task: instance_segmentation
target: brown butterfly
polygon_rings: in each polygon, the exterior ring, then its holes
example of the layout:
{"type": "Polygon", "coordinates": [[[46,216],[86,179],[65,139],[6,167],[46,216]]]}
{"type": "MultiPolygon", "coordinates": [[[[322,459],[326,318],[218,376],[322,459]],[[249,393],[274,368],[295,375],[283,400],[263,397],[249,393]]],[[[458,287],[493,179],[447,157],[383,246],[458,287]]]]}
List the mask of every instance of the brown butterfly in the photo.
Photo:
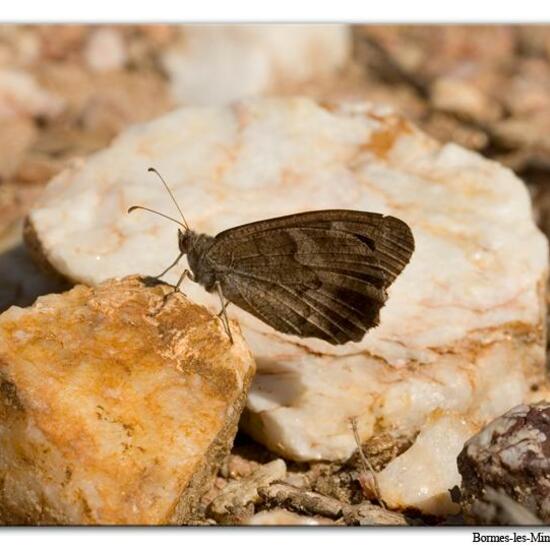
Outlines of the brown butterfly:
{"type": "MultiPolygon", "coordinates": [[[[324,210],[301,213],[254,222],[226,230],[215,236],[197,233],[190,229],[170,189],[155,169],[149,168],[158,175],[170,194],[182,217],[183,223],[157,212],[181,225],[184,230],[178,229],[179,256],[158,278],[177,264],[185,254],[191,271],[185,270],[174,290],[178,289],[186,275],[210,292],[217,291],[220,296],[226,329],[231,338],[225,310],[228,303],[233,303],[280,332],[301,337],[316,337],[335,345],[360,341],[368,330],[379,324],[379,313],[387,299],[387,289],[408,263],[414,250],[414,239],[408,224],[394,217],[375,213],[350,210],[324,210]]],[[[139,208],[154,212],[146,207],[134,206],[128,212],[139,208]]]]}

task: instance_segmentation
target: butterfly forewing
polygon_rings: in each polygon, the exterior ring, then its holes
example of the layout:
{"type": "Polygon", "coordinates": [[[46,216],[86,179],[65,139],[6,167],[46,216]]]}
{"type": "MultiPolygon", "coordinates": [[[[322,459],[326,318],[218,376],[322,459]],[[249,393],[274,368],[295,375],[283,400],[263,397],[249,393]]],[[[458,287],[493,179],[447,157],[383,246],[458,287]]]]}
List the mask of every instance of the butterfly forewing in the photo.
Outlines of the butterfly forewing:
{"type": "Polygon", "coordinates": [[[204,267],[214,272],[226,299],[259,318],[279,331],[304,337],[317,337],[335,344],[361,340],[367,330],[378,324],[379,312],[386,299],[386,289],[407,264],[414,249],[414,241],[409,227],[398,219],[373,213],[343,210],[327,210],[293,215],[257,222],[230,229],[219,234],[201,259],[204,267]]]}

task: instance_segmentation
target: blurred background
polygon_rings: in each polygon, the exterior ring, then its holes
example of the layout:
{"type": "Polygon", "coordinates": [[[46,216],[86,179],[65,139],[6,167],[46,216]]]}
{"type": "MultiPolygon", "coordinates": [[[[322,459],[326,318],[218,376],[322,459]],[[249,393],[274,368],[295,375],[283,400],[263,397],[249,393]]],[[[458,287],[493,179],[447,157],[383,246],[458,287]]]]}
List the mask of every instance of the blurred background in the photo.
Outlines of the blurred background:
{"type": "Polygon", "coordinates": [[[28,305],[39,294],[63,288],[64,283],[47,277],[35,269],[21,243],[22,219],[49,180],[63,168],[104,147],[126,126],[154,118],[179,106],[221,104],[251,95],[294,94],[307,95],[326,103],[351,98],[386,104],[406,115],[429,134],[442,142],[454,141],[508,166],[524,179],[532,195],[536,221],[548,236],[550,227],[550,26],[402,26],[288,25],[257,24],[253,25],[25,25],[0,25],[0,312],[13,304],[28,305]]]}

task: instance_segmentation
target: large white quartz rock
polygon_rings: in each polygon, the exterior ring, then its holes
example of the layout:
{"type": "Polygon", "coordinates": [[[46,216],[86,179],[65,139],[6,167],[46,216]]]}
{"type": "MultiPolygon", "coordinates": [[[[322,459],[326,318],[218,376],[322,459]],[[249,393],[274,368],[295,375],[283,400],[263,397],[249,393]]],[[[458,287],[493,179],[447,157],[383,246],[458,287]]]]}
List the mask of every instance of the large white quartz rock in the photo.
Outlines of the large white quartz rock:
{"type": "Polygon", "coordinates": [[[180,40],[162,54],[162,63],[170,78],[172,95],[176,101],[185,104],[220,104],[250,96],[278,91],[283,88],[303,83],[332,74],[347,62],[351,53],[351,30],[345,25],[327,25],[267,24],[263,25],[186,25],[182,27],[180,40]]]}
{"type": "MultiPolygon", "coordinates": [[[[417,246],[411,261],[390,289],[387,305],[381,310],[381,323],[360,342],[337,347],[316,339],[301,339],[280,334],[246,313],[230,307],[230,314],[238,318],[257,361],[258,370],[243,421],[244,429],[279,454],[297,460],[340,459],[352,454],[355,445],[349,419],[356,416],[362,440],[383,432],[418,435],[417,443],[388,465],[380,484],[384,499],[393,507],[414,506],[433,513],[454,511],[446,490],[460,481],[455,458],[463,443],[480,425],[528,398],[530,387],[544,381],[544,288],[547,269],[547,242],[532,222],[528,192],[510,170],[453,144],[441,145],[390,111],[362,104],[320,105],[306,99],[254,99],[227,107],[182,109],[152,122],[129,129],[106,150],[89,158],[83,165],[58,175],[49,185],[41,204],[32,211],[29,221],[51,265],[71,279],[96,284],[106,278],[134,273],[156,275],[177,256],[176,225],[150,213],[125,214],[129,205],[140,204],[178,215],[166,192],[147,167],[154,165],[171,185],[193,229],[213,234],[232,226],[274,216],[322,208],[351,208],[396,215],[411,225],[417,246]]],[[[182,289],[193,299],[219,310],[218,298],[188,280],[182,289]]],[[[174,283],[186,265],[184,261],[166,277],[174,283]]]]}

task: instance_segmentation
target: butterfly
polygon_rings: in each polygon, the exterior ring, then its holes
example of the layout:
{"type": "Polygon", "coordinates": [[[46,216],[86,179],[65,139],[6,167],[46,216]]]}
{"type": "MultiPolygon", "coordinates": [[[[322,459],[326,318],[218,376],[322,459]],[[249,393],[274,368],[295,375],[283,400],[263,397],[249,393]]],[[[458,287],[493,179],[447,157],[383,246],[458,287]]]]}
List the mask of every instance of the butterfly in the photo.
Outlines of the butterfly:
{"type": "Polygon", "coordinates": [[[301,337],[315,337],[336,345],[360,341],[368,330],[379,324],[379,314],[388,297],[387,290],[409,262],[415,247],[412,231],[407,224],[398,218],[377,213],[341,209],[311,211],[258,221],[228,229],[213,237],[191,230],[169,187],[156,170],[150,168],[162,181],[180,212],[183,222],[141,206],[133,206],[128,210],[142,209],[157,213],[181,225],[183,229],[178,229],[179,257],[157,277],[162,277],[186,254],[190,270],[185,270],[175,287],[176,291],[186,276],[211,292],[219,292],[227,333],[232,340],[225,309],[230,302],[280,332],[301,337]]]}

